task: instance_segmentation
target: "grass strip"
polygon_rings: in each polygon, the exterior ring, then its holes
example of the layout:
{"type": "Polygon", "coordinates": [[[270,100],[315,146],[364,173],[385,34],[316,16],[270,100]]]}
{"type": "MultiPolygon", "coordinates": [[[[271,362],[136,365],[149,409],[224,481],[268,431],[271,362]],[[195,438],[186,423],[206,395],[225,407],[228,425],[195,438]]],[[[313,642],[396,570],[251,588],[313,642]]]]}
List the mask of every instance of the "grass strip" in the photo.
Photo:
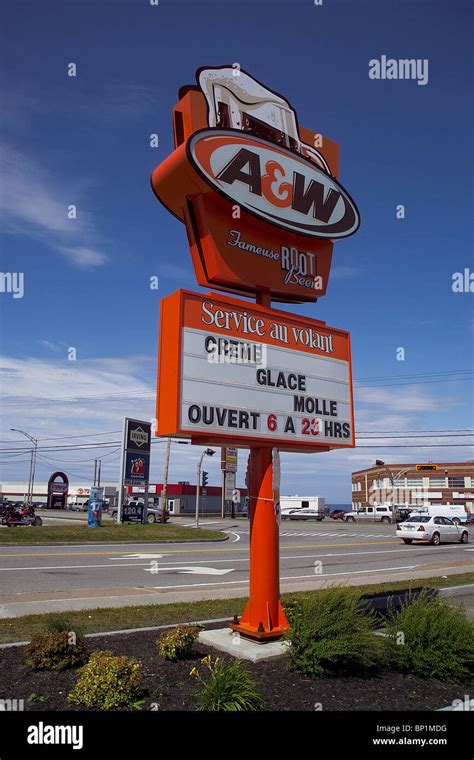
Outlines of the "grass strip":
{"type": "MultiPolygon", "coordinates": [[[[246,601],[246,596],[237,598],[206,600],[190,602],[179,602],[163,604],[140,605],[117,608],[100,608],[60,613],[45,613],[0,620],[0,643],[29,640],[33,632],[44,630],[50,620],[59,616],[68,619],[71,629],[85,634],[111,630],[122,630],[128,628],[147,627],[200,620],[234,616],[242,614],[246,601]]],[[[474,583],[474,573],[462,573],[444,578],[434,577],[409,581],[394,581],[382,583],[366,584],[356,587],[360,594],[376,594],[421,587],[430,588],[449,587],[474,583]]],[[[293,601],[318,594],[319,590],[286,593],[282,595],[283,606],[293,601]]]]}
{"type": "Polygon", "coordinates": [[[129,543],[156,543],[174,541],[221,540],[227,537],[223,532],[203,528],[199,529],[172,524],[154,524],[142,525],[138,524],[106,525],[96,529],[88,528],[87,524],[80,525],[67,525],[32,527],[0,528],[0,545],[32,545],[77,544],[94,542],[129,543]]]}

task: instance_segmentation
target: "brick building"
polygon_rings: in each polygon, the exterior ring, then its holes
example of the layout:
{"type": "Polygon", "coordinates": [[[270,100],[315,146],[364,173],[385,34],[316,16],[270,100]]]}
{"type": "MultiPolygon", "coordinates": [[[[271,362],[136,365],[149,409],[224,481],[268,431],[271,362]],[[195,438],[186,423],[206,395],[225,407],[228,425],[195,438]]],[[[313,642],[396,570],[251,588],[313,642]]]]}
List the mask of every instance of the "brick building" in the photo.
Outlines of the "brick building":
{"type": "Polygon", "coordinates": [[[390,464],[378,465],[352,473],[352,510],[368,506],[392,505],[392,479],[395,498],[393,501],[394,505],[412,508],[435,505],[455,504],[465,506],[468,513],[474,514],[474,459],[464,462],[447,462],[418,464],[390,464]]]}

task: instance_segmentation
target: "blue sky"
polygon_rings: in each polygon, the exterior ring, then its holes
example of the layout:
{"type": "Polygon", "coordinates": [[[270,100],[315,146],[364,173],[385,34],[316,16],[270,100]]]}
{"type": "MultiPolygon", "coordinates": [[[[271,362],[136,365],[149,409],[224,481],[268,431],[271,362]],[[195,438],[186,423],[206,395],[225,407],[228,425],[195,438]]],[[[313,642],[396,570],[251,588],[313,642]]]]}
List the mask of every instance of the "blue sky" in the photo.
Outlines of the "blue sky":
{"type": "MultiPolygon", "coordinates": [[[[0,134],[2,177],[0,246],[3,272],[25,272],[24,298],[0,292],[2,320],[1,361],[5,400],[0,434],[1,446],[19,439],[8,428],[19,427],[42,439],[107,432],[100,440],[116,440],[123,415],[153,417],[159,299],[180,287],[197,288],[183,226],[156,202],[149,185],[150,172],[172,149],[171,113],[180,85],[193,82],[196,67],[237,62],[267,86],[282,93],[296,109],[300,123],[338,141],[341,151],[341,180],[359,206],[362,223],[357,235],[336,243],[328,294],[316,304],[289,308],[351,331],[354,377],[361,385],[356,391],[356,430],[388,433],[473,427],[472,380],[429,374],[473,368],[473,293],[452,293],[452,273],[474,267],[472,256],[472,58],[470,54],[471,2],[426,0],[326,0],[318,7],[310,0],[261,0],[211,3],[161,0],[156,8],[147,1],[9,2],[3,4],[1,50],[3,123],[0,134]],[[415,81],[370,80],[369,60],[380,57],[429,59],[429,82],[423,87],[415,81]],[[67,205],[77,204],[77,220],[67,220],[67,205]],[[149,148],[149,134],[158,132],[160,148],[149,148]],[[160,291],[149,290],[149,277],[159,276],[160,291]],[[396,219],[396,205],[405,204],[406,219],[396,219]],[[77,63],[77,77],[66,76],[69,62],[77,63]],[[396,361],[396,348],[405,347],[405,361],[396,361]],[[68,347],[76,348],[77,361],[67,361],[68,347]]],[[[283,492],[321,493],[334,502],[350,502],[350,471],[369,465],[376,456],[391,461],[472,459],[472,449],[444,445],[468,440],[439,438],[432,449],[389,449],[388,443],[418,443],[411,439],[384,440],[378,449],[361,448],[319,456],[284,456],[283,492]]],[[[54,459],[78,476],[90,477],[95,451],[43,454],[38,477],[49,476],[54,459]]],[[[196,450],[176,445],[172,462],[171,479],[193,479],[196,450]]],[[[0,452],[3,481],[27,478],[27,461],[0,452]]],[[[161,480],[163,463],[160,445],[153,447],[152,479],[161,480]]],[[[105,475],[112,479],[118,474],[118,452],[111,454],[105,475]]],[[[217,463],[211,463],[211,482],[218,482],[217,463]]]]}

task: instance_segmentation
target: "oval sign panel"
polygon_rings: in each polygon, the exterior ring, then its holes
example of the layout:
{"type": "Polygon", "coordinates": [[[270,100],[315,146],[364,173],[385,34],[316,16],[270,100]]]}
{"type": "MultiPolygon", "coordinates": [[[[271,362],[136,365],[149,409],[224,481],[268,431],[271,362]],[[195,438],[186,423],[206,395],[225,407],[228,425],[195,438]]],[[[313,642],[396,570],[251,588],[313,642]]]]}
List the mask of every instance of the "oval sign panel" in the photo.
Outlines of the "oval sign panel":
{"type": "Polygon", "coordinates": [[[192,134],[187,143],[188,157],[203,178],[226,197],[254,215],[272,224],[295,233],[317,238],[337,239],[351,235],[358,229],[360,222],[358,210],[348,193],[335,179],[309,160],[260,138],[234,130],[205,129],[192,134]]]}

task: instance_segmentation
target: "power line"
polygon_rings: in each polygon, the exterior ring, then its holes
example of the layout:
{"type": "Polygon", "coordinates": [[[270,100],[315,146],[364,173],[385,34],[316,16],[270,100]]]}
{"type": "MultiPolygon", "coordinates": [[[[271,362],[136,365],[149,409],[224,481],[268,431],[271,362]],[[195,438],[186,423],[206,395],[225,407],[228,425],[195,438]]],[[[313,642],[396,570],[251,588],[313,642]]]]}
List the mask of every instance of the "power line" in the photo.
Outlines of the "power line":
{"type": "MultiPolygon", "coordinates": [[[[439,434],[438,432],[422,434],[404,434],[404,433],[393,435],[390,434],[384,435],[371,430],[371,435],[358,435],[358,440],[384,439],[383,438],[391,439],[438,438],[467,437],[473,436],[473,432],[456,432],[439,434]]],[[[38,446],[37,451],[41,452],[84,451],[93,450],[101,448],[108,448],[120,445],[121,441],[104,441],[97,443],[89,443],[56,445],[52,446],[38,446]]],[[[17,448],[11,449],[0,449],[0,453],[9,454],[7,453],[19,454],[31,451],[31,447],[17,448]]],[[[166,442],[166,437],[153,439],[151,443],[154,445],[166,442]]]]}
{"type": "MultiPolygon", "coordinates": [[[[64,451],[86,451],[120,445],[122,441],[104,441],[106,442],[94,443],[73,444],[69,445],[65,444],[60,446],[38,446],[36,451],[51,451],[55,452],[64,451]]],[[[16,447],[12,449],[8,448],[0,449],[0,453],[19,452],[23,453],[31,451],[31,447],[27,448],[22,448],[16,447]]],[[[156,438],[151,441],[151,445],[165,443],[167,438],[156,438]]],[[[175,438],[172,442],[177,442],[175,438]]]]}
{"type": "Polygon", "coordinates": [[[437,448],[458,447],[466,447],[473,448],[473,444],[409,444],[401,445],[403,444],[395,445],[387,444],[370,445],[364,444],[359,446],[356,442],[356,448],[375,448],[379,449],[396,448],[437,448]]]}
{"type": "MultiPolygon", "coordinates": [[[[451,429],[440,429],[414,430],[398,431],[396,432],[414,433],[418,433],[429,432],[433,433],[448,432],[456,432],[473,431],[474,433],[474,428],[467,428],[455,429],[449,428],[451,429]]],[[[363,433],[389,433],[392,431],[384,430],[379,431],[375,430],[369,431],[360,431],[361,435],[363,433]]]]}
{"type": "MultiPolygon", "coordinates": [[[[446,376],[474,373],[474,369],[461,369],[463,370],[437,371],[400,375],[395,378],[394,375],[365,377],[355,380],[355,387],[388,387],[396,385],[409,385],[418,384],[415,382],[399,382],[383,383],[381,386],[373,382],[377,380],[403,380],[411,378],[417,378],[436,377],[441,379],[433,380],[422,380],[420,384],[431,383],[461,381],[474,379],[469,377],[463,378],[454,378],[446,376]],[[364,381],[369,381],[369,385],[363,385],[364,381]]],[[[69,402],[74,403],[85,403],[89,401],[100,400],[109,400],[155,394],[155,389],[145,389],[132,389],[128,391],[116,392],[104,394],[95,394],[80,396],[70,396],[47,398],[25,398],[11,397],[3,400],[18,405],[24,404],[30,405],[39,403],[44,404],[69,402]]]]}
{"type": "Polygon", "coordinates": [[[450,433],[446,434],[436,434],[414,435],[382,435],[380,434],[368,436],[358,436],[359,439],[364,440],[369,440],[373,438],[383,438],[388,438],[392,439],[403,438],[403,439],[410,438],[410,439],[417,438],[441,438],[464,437],[472,437],[474,434],[472,433],[450,433]]]}
{"type": "Polygon", "coordinates": [[[354,384],[354,389],[361,388],[366,388],[375,387],[382,388],[396,386],[422,385],[429,384],[448,382],[457,382],[461,381],[463,382],[470,381],[474,380],[474,377],[468,377],[464,378],[449,378],[434,380],[424,380],[420,382],[416,381],[397,383],[373,384],[358,384],[356,381],[354,384]]]}
{"type": "MultiPolygon", "coordinates": [[[[92,457],[94,458],[90,458],[78,460],[74,460],[71,464],[74,465],[77,463],[90,462],[94,462],[97,457],[92,457]]],[[[102,460],[110,456],[120,450],[120,446],[105,454],[100,454],[102,460]]],[[[54,462],[62,462],[66,467],[69,463],[63,459],[56,459],[52,457],[48,456],[48,459],[54,462]]]]}
{"type": "MultiPolygon", "coordinates": [[[[474,368],[469,369],[461,370],[437,371],[432,371],[420,373],[414,373],[397,375],[397,379],[403,379],[415,377],[436,376],[452,375],[455,374],[470,373],[474,372],[474,368]]],[[[394,375],[376,376],[370,376],[366,377],[358,378],[358,382],[369,380],[371,381],[375,380],[394,379],[394,375]]]]}

